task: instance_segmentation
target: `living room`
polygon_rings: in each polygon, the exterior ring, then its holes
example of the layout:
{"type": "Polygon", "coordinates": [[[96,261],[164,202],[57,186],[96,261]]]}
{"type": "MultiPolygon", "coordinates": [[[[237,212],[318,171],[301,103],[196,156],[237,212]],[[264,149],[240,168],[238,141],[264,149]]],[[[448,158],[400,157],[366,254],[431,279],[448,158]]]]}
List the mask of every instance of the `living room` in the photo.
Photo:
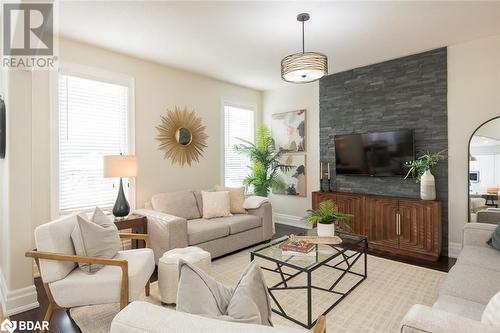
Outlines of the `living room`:
{"type": "Polygon", "coordinates": [[[299,2],[40,1],[2,3],[2,68],[0,79],[0,266],[1,330],[81,332],[236,332],[324,332],[499,332],[500,308],[499,200],[500,184],[500,5],[497,1],[299,2]],[[285,243],[302,246],[286,255],[285,243]]]}

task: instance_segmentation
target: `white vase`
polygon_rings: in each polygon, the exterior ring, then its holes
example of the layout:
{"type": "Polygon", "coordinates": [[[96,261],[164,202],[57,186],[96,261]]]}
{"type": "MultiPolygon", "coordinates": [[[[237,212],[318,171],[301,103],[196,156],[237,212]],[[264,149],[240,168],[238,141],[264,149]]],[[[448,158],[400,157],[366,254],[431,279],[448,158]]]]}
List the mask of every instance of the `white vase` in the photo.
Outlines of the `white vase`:
{"type": "Polygon", "coordinates": [[[332,222],[332,224],[326,224],[318,223],[317,226],[317,235],[320,236],[334,236],[335,226],[332,222]]]}
{"type": "Polygon", "coordinates": [[[421,200],[434,200],[436,199],[435,178],[430,171],[431,170],[428,170],[424,172],[425,173],[421,176],[420,183],[421,200]]]}

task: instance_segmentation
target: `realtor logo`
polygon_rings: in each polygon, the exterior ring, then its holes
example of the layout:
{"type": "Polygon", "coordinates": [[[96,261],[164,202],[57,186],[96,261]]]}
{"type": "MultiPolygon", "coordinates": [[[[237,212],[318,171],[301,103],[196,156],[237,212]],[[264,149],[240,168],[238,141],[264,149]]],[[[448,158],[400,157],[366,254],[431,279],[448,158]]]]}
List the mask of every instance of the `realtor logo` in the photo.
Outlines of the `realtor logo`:
{"type": "Polygon", "coordinates": [[[53,38],[53,3],[9,3],[3,5],[4,20],[3,53],[6,56],[33,55],[53,55],[53,47],[54,43],[53,38]]]}
{"type": "Polygon", "coordinates": [[[54,16],[55,12],[54,8],[55,4],[42,2],[30,3],[23,2],[21,3],[3,3],[3,12],[2,57],[2,67],[8,69],[19,69],[23,70],[40,69],[56,69],[57,60],[55,42],[55,20],[54,16]]]}
{"type": "Polygon", "coordinates": [[[16,330],[17,326],[16,322],[14,322],[10,321],[7,317],[0,325],[0,331],[3,331],[12,333],[16,330]]]}

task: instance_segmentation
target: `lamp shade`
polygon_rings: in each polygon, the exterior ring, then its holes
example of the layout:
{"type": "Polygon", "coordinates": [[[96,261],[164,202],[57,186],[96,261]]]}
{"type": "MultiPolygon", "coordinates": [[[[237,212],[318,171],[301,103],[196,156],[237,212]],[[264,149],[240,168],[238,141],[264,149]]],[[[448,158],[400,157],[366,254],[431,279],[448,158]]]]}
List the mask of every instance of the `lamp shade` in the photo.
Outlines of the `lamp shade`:
{"type": "Polygon", "coordinates": [[[328,74],[328,61],[326,55],[316,52],[306,52],[302,53],[295,53],[284,58],[281,63],[281,71],[282,79],[288,82],[297,83],[306,83],[315,81],[328,74]]]}
{"type": "Polygon", "coordinates": [[[132,155],[108,155],[104,157],[104,178],[125,178],[136,177],[138,173],[138,165],[136,156],[132,155]]]}

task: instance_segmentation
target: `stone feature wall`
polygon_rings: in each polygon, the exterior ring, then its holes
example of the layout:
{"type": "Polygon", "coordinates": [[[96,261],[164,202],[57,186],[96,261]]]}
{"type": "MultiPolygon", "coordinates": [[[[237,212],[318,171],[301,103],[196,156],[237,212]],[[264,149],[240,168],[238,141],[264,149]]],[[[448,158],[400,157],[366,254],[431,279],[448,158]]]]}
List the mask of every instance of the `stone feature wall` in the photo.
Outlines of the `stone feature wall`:
{"type": "MultiPolygon", "coordinates": [[[[416,153],[435,152],[448,148],[447,127],[447,48],[442,48],[326,76],[320,80],[320,158],[323,163],[330,162],[334,166],[335,158],[334,135],[345,134],[390,131],[402,129],[414,129],[416,153]]],[[[419,185],[412,179],[405,179],[398,177],[377,177],[334,175],[335,191],[410,197],[419,198],[419,185]]],[[[447,256],[448,246],[448,168],[447,161],[443,161],[431,171],[436,179],[437,196],[443,206],[443,254],[447,256]]]]}

